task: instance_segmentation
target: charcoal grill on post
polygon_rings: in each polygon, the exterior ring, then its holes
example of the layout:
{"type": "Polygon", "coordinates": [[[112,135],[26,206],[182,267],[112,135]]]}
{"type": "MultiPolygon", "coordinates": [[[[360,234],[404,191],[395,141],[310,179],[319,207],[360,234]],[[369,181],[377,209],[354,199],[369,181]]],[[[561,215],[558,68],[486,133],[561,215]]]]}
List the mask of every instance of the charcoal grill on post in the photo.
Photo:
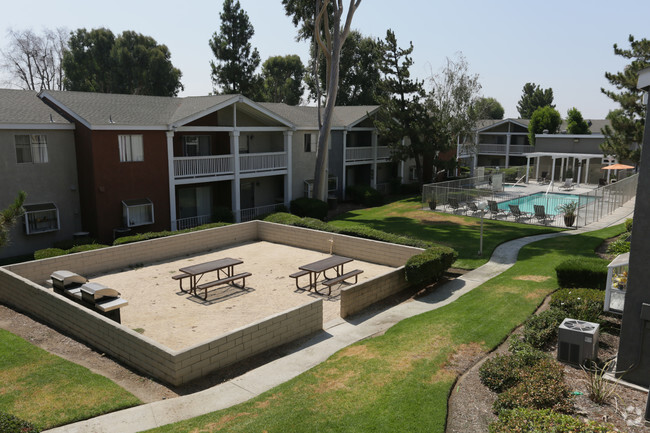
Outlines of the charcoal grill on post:
{"type": "Polygon", "coordinates": [[[81,302],[85,305],[96,310],[106,317],[121,324],[120,308],[129,304],[126,300],[120,297],[120,293],[113,289],[98,283],[86,283],[81,286],[81,302]]]}
{"type": "Polygon", "coordinates": [[[60,270],[52,273],[51,278],[54,291],[60,294],[72,297],[78,297],[74,295],[79,294],[81,285],[82,285],[88,281],[86,278],[73,272],[65,270],[60,270]]]}

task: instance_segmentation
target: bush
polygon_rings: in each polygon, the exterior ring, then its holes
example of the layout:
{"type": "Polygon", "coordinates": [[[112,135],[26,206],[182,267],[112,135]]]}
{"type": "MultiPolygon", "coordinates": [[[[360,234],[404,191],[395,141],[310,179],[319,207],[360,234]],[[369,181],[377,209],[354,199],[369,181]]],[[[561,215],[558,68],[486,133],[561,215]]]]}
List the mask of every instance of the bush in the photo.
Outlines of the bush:
{"type": "Polygon", "coordinates": [[[46,248],[48,249],[43,249],[35,251],[34,254],[34,259],[37,260],[53,257],[64,255],[66,254],[66,250],[65,250],[58,248],[46,248]]]}
{"type": "Polygon", "coordinates": [[[498,355],[486,361],[479,369],[479,375],[481,382],[493,392],[500,393],[514,386],[520,382],[522,369],[533,365],[542,359],[547,358],[545,353],[516,338],[512,340],[509,348],[510,354],[504,355],[498,355]]]}
{"type": "Polygon", "coordinates": [[[100,244],[95,244],[89,244],[76,246],[70,249],[65,254],[69,254],[81,252],[104,248],[108,247],[108,245],[100,244]]]}
{"type": "Polygon", "coordinates": [[[400,192],[403,194],[408,195],[413,195],[420,194],[421,192],[421,185],[417,182],[413,183],[401,184],[400,188],[400,192]]]}
{"type": "Polygon", "coordinates": [[[269,222],[288,225],[296,225],[294,224],[302,219],[295,215],[288,213],[282,212],[278,212],[267,216],[262,220],[269,222]]]}
{"type": "Polygon", "coordinates": [[[550,306],[556,308],[563,310],[567,316],[574,319],[595,322],[603,311],[605,292],[601,290],[593,289],[560,289],[552,294],[550,306]]]}
{"type": "Polygon", "coordinates": [[[608,268],[607,267],[609,261],[597,258],[572,258],[561,263],[555,268],[559,287],[564,288],[588,288],[605,290],[606,286],[608,268]]]}
{"type": "Polygon", "coordinates": [[[607,251],[608,254],[618,255],[626,253],[630,251],[631,243],[627,240],[631,233],[625,233],[620,236],[617,240],[613,242],[608,246],[607,251]]]}
{"type": "Polygon", "coordinates": [[[5,433],[36,433],[41,431],[38,428],[29,422],[21,419],[13,415],[7,413],[3,411],[0,411],[0,432],[5,433]]]}
{"type": "Polygon", "coordinates": [[[571,394],[570,388],[564,381],[564,374],[563,367],[553,359],[546,358],[525,369],[521,370],[521,380],[518,384],[499,395],[493,406],[495,413],[499,413],[504,410],[520,407],[532,409],[551,409],[559,412],[570,413],[572,409],[570,398],[571,394]]]}
{"type": "Polygon", "coordinates": [[[556,308],[552,308],[537,315],[531,316],[524,324],[523,338],[525,342],[537,349],[542,349],[557,338],[557,331],[560,324],[566,316],[565,312],[556,308]]]}
{"type": "Polygon", "coordinates": [[[383,196],[377,190],[370,187],[366,185],[351,185],[346,188],[346,197],[354,203],[363,204],[369,207],[379,206],[379,205],[383,204],[383,196]]]}
{"type": "Polygon", "coordinates": [[[328,211],[328,207],[327,203],[317,199],[303,197],[291,201],[290,206],[291,213],[292,213],[300,217],[305,217],[316,218],[323,221],[327,216],[328,211]]]}
{"type": "Polygon", "coordinates": [[[412,284],[419,284],[437,281],[443,274],[453,263],[458,258],[458,253],[454,250],[448,247],[440,246],[434,246],[417,255],[411,257],[407,262],[405,266],[405,270],[406,280],[412,284]]]}
{"type": "Polygon", "coordinates": [[[378,191],[372,188],[370,188],[364,192],[362,203],[363,204],[369,207],[373,207],[380,206],[384,203],[383,195],[378,191]]]}
{"type": "Polygon", "coordinates": [[[563,433],[609,433],[615,431],[615,427],[610,424],[603,424],[592,421],[584,422],[571,416],[554,412],[548,409],[538,410],[523,408],[518,408],[510,410],[505,410],[500,413],[498,421],[489,425],[489,433],[509,433],[513,432],[528,433],[546,432],[563,433]]]}
{"type": "Polygon", "coordinates": [[[230,225],[229,223],[221,222],[206,224],[188,229],[173,231],[148,232],[117,238],[113,243],[114,246],[147,240],[160,238],[180,234],[203,230],[230,225]]]}
{"type": "Polygon", "coordinates": [[[625,223],[625,227],[627,232],[630,233],[632,232],[633,224],[633,219],[631,218],[627,219],[626,219],[625,223]]]}

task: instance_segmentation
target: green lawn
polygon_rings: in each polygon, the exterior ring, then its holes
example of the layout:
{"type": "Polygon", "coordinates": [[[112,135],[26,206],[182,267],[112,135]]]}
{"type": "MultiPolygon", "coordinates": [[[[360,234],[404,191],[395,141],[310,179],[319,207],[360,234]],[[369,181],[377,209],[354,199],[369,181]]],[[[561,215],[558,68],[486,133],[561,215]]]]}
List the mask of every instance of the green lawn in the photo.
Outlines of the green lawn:
{"type": "Polygon", "coordinates": [[[293,379],[247,402],[231,408],[153,430],[157,432],[222,431],[237,432],[393,432],[397,431],[420,432],[444,432],[448,394],[457,374],[454,370],[453,355],[458,352],[486,352],[497,346],[517,326],[525,320],[557,285],[554,268],[561,261],[572,256],[592,257],[596,247],[605,239],[621,233],[624,229],[622,225],[591,233],[560,237],[537,242],[522,249],[518,261],[512,268],[444,307],[403,321],[390,328],[384,335],[360,342],[336,353],[325,362],[293,379]]]}
{"type": "Polygon", "coordinates": [[[478,253],[480,241],[480,218],[461,216],[422,210],[422,204],[419,198],[409,198],[378,207],[353,211],[340,215],[329,223],[335,226],[342,227],[353,225],[365,225],[380,230],[396,234],[404,235],[449,246],[459,252],[459,258],[453,266],[464,269],[473,269],[487,262],[493,251],[499,244],[517,238],[552,232],[563,231],[559,228],[548,227],[492,220],[484,217],[483,256],[478,258],[478,253]]]}
{"type": "Polygon", "coordinates": [[[48,428],[90,418],[98,415],[141,404],[137,398],[114,383],[102,376],[93,373],[88,369],[53,355],[0,328],[0,410],[31,422],[41,428],[48,428]]]}

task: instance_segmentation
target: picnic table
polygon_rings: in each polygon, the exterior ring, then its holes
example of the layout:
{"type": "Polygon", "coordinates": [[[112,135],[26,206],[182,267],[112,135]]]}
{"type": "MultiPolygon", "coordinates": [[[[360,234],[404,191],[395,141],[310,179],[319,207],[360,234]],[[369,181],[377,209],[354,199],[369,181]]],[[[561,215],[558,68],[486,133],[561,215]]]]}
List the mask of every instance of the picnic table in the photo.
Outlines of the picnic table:
{"type": "Polygon", "coordinates": [[[291,275],[291,277],[296,279],[296,286],[300,288],[298,284],[298,277],[309,274],[309,290],[313,289],[315,293],[319,293],[317,289],[318,280],[322,273],[325,280],[323,284],[327,286],[329,290],[327,295],[331,295],[331,286],[355,275],[355,283],[357,275],[363,271],[355,270],[344,274],[344,265],[354,260],[347,257],[333,255],[328,258],[304,265],[299,267],[300,271],[291,275]],[[329,278],[326,273],[329,270],[335,270],[336,276],[329,278]]]}
{"type": "Polygon", "coordinates": [[[175,275],[172,278],[179,281],[181,291],[190,293],[198,297],[197,290],[205,290],[204,299],[207,299],[207,289],[214,286],[230,283],[239,279],[243,279],[242,287],[245,287],[245,278],[252,275],[248,272],[234,274],[234,266],[243,263],[240,259],[225,258],[216,260],[186,267],[178,269],[183,274],[175,275]],[[216,278],[218,279],[199,284],[204,275],[216,271],[216,278]],[[186,291],[183,287],[183,279],[189,279],[189,289],[186,291]]]}

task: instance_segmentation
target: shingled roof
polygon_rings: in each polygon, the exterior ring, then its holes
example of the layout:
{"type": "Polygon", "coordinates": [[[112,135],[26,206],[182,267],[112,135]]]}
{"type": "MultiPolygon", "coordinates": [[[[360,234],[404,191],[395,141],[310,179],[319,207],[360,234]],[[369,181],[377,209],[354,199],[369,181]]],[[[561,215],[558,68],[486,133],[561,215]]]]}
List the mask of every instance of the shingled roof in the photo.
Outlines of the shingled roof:
{"type": "Polygon", "coordinates": [[[0,89],[0,124],[6,127],[12,125],[42,125],[44,126],[65,125],[73,128],[73,125],[55,111],[43,103],[36,96],[36,91],[9,89],[0,89]]]}

